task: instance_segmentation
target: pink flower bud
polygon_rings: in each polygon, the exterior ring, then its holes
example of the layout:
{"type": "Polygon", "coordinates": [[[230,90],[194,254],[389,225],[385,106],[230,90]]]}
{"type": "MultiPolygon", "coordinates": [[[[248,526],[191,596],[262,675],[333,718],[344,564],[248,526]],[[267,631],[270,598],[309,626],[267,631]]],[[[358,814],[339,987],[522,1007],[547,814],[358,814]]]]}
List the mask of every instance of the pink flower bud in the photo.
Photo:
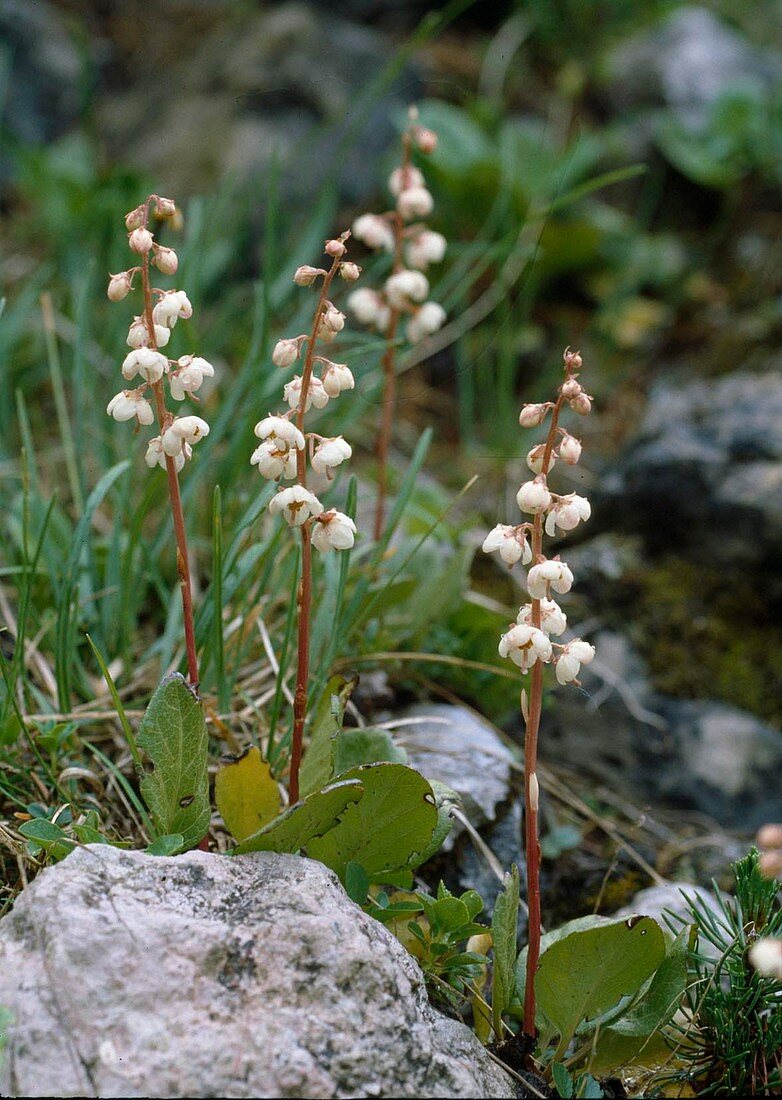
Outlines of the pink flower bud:
{"type": "Polygon", "coordinates": [[[339,272],[341,278],[346,281],[356,281],[360,276],[362,270],[361,267],[354,263],[350,262],[344,262],[340,265],[339,272]]]}
{"type": "Polygon", "coordinates": [[[564,353],[563,357],[566,369],[570,372],[579,370],[582,366],[582,358],[579,352],[572,352],[568,347],[564,353]]]}
{"type": "Polygon", "coordinates": [[[592,403],[590,397],[586,394],[582,392],[570,402],[571,409],[578,414],[584,416],[588,415],[591,411],[592,403]]]}
{"type": "Polygon", "coordinates": [[[539,404],[525,404],[522,408],[519,417],[520,426],[527,428],[539,426],[543,421],[547,415],[551,407],[551,403],[541,403],[539,404]]]}
{"type": "Polygon", "coordinates": [[[174,200],[162,197],[157,197],[155,210],[157,217],[164,219],[171,218],[177,213],[177,209],[174,200]]]}
{"type": "Polygon", "coordinates": [[[293,278],[294,283],[299,286],[309,286],[313,284],[316,278],[321,275],[326,273],[322,270],[308,265],[304,265],[297,268],[293,278]]]}
{"type": "Polygon", "coordinates": [[[425,154],[431,154],[436,149],[438,141],[437,135],[434,131],[420,126],[416,133],[416,142],[420,151],[425,154]]]}
{"type": "Polygon", "coordinates": [[[576,465],[580,459],[582,448],[580,441],[570,435],[566,435],[562,441],[559,448],[559,457],[566,463],[570,465],[576,465]]]}
{"type": "Polygon", "coordinates": [[[154,261],[159,270],[163,273],[169,275],[173,275],[178,270],[178,258],[176,253],[173,249],[161,246],[154,246],[154,261]]]}
{"type": "Polygon", "coordinates": [[[128,213],[125,217],[125,222],[127,230],[131,232],[144,226],[146,212],[145,207],[143,204],[128,213]]]}
{"type": "Polygon", "coordinates": [[[568,400],[571,400],[581,394],[583,389],[580,383],[574,378],[568,378],[563,384],[561,388],[562,395],[568,400]]]}
{"type": "Polygon", "coordinates": [[[342,257],[346,251],[346,247],[342,241],[338,239],[331,239],[326,242],[325,249],[326,254],[336,258],[342,257]]]}
{"type": "Polygon", "coordinates": [[[107,291],[107,296],[111,301],[116,302],[123,300],[132,288],[131,282],[132,278],[130,272],[125,271],[120,273],[111,275],[107,291]]]}
{"type": "Polygon", "coordinates": [[[131,250],[139,254],[146,254],[153,248],[153,235],[145,228],[141,227],[134,230],[129,234],[128,242],[131,250]]]}

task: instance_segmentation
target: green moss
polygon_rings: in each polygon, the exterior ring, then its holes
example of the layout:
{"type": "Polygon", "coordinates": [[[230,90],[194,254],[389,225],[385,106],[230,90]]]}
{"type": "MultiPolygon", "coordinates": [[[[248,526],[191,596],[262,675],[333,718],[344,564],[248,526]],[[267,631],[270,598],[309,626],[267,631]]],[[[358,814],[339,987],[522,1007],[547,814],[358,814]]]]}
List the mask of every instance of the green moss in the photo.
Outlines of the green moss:
{"type": "Polygon", "coordinates": [[[625,577],[620,602],[632,627],[633,639],[648,663],[655,688],[668,694],[685,698],[713,698],[744,708],[778,726],[782,726],[782,626],[760,590],[732,576],[727,584],[725,571],[708,569],[670,557],[655,566],[625,577]]]}

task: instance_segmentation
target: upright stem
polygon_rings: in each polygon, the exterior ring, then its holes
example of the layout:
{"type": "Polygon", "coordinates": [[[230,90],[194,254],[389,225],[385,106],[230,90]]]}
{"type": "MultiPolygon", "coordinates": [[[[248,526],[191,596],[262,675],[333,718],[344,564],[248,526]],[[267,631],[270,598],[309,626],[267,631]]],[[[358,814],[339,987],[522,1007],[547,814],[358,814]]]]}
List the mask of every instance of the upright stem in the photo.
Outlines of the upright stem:
{"type": "MultiPolygon", "coordinates": [[[[200,680],[194,628],[191,581],[185,524],[177,471],[174,459],[166,454],[167,481],[177,549],[177,563],[183,610],[183,619],[188,668],[188,679],[192,687],[197,690],[200,680]]],[[[157,350],[149,273],[149,257],[146,253],[141,270],[144,301],[144,316],[149,335],[150,347],[157,350]]],[[[162,435],[171,417],[165,405],[164,390],[162,380],[152,384],[159,428],[162,435]]]]}
{"type": "MultiPolygon", "coordinates": [[[[539,962],[541,934],[540,853],[538,825],[538,800],[537,761],[538,740],[543,694],[543,665],[537,659],[531,669],[530,696],[528,709],[525,719],[525,837],[528,904],[528,941],[524,1004],[523,1032],[531,1037],[536,1035],[535,1021],[536,1009],[534,982],[539,962]]],[[[559,414],[564,400],[560,394],[555,404],[543,455],[542,468],[546,476],[555,441],[559,414]]],[[[531,547],[533,565],[542,556],[543,527],[543,514],[537,514],[534,518],[531,547]]],[[[541,600],[532,599],[532,626],[541,629],[541,600]]]]}
{"type": "MultiPolygon", "coordinates": [[[[388,456],[392,436],[395,406],[396,382],[396,337],[401,311],[392,307],[386,335],[386,348],[382,360],[384,377],[383,405],[376,447],[378,463],[378,484],[374,528],[374,540],[379,540],[383,532],[387,491],[387,478],[388,456]]],[[[394,251],[393,274],[403,269],[402,251],[404,238],[404,223],[399,211],[394,211],[393,221],[394,237],[394,251]]],[[[402,159],[401,168],[403,175],[410,166],[411,154],[411,136],[409,131],[405,131],[402,137],[402,159]]]]}
{"type": "MultiPolygon", "coordinates": [[[[299,610],[297,628],[297,670],[294,697],[294,721],[292,737],[289,784],[289,798],[291,805],[299,800],[299,776],[308,699],[312,589],[312,565],[310,521],[300,526],[302,552],[301,575],[298,598],[299,610]]],[[[310,334],[307,343],[296,422],[297,427],[303,434],[306,404],[312,373],[318,330],[331,283],[342,261],[336,256],[330,269],[324,276],[310,334]]],[[[306,489],[306,447],[297,451],[297,482],[306,489]]]]}

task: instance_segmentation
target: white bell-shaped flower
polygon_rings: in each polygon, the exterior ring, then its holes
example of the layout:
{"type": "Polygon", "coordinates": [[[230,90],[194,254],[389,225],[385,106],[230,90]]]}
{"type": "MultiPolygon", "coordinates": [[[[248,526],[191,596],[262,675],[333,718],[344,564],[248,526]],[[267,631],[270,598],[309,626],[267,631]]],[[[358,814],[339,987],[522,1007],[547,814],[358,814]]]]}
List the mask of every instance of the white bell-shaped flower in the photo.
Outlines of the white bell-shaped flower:
{"type": "Polygon", "coordinates": [[[571,589],[574,580],[573,573],[565,563],[557,559],[551,559],[535,564],[529,571],[527,578],[527,590],[532,598],[541,600],[548,597],[550,588],[562,595],[571,589]]]}
{"type": "Polygon", "coordinates": [[[200,357],[184,356],[177,361],[178,369],[170,374],[169,381],[171,395],[175,400],[180,401],[184,399],[186,394],[196,392],[202,385],[204,378],[214,376],[214,368],[208,361],[200,357]]]}
{"type": "Polygon", "coordinates": [[[549,638],[542,630],[526,624],[516,624],[506,633],[502,635],[498,649],[500,657],[509,658],[525,672],[537,661],[547,662],[551,658],[552,652],[552,644],[549,638]]]}
{"type": "Polygon", "coordinates": [[[193,309],[186,293],[181,290],[174,290],[164,294],[153,308],[153,319],[156,324],[166,325],[169,329],[174,327],[178,319],[188,319],[192,317],[193,309]]]}
{"type": "Polygon", "coordinates": [[[352,390],[355,385],[354,376],[346,364],[336,363],[322,359],[323,366],[322,385],[328,397],[336,397],[345,390],[352,390]]]}
{"type": "Polygon", "coordinates": [[[345,320],[345,315],[331,303],[327,302],[319,322],[318,329],[318,336],[328,341],[333,339],[344,328],[345,320]]]}
{"type": "Polygon", "coordinates": [[[312,545],[322,553],[327,553],[333,550],[344,550],[352,548],[357,531],[355,523],[349,516],[334,510],[330,510],[321,514],[313,525],[312,532],[312,545]]]}
{"type": "MultiPolygon", "coordinates": [[[[305,404],[305,413],[314,405],[318,409],[322,408],[328,403],[329,395],[322,381],[314,375],[310,377],[305,404]]],[[[290,382],[286,384],[283,391],[284,399],[292,409],[298,409],[301,401],[302,381],[301,376],[295,376],[290,382]]]]}
{"type": "Polygon", "coordinates": [[[555,671],[558,682],[563,685],[576,679],[582,664],[589,664],[595,656],[595,647],[581,639],[575,639],[566,645],[557,660],[555,671]]]}
{"type": "Polygon", "coordinates": [[[384,306],[381,296],[375,291],[369,288],[358,288],[350,293],[347,299],[347,306],[354,317],[360,324],[369,326],[377,324],[381,317],[384,306]]]}
{"type": "Polygon", "coordinates": [[[191,446],[209,434],[209,425],[201,418],[197,416],[186,416],[184,417],[175,417],[171,423],[162,434],[161,439],[163,450],[171,456],[175,456],[181,452],[186,443],[191,446]]]}
{"type": "Polygon", "coordinates": [[[397,198],[396,209],[405,221],[415,218],[425,218],[431,213],[434,204],[432,196],[426,187],[421,186],[407,188],[400,193],[397,198]]]}
{"type": "Polygon", "coordinates": [[[591,515],[591,505],[587,499],[576,494],[572,493],[561,497],[552,504],[546,519],[545,529],[548,536],[554,536],[557,532],[557,528],[561,531],[571,531],[581,522],[589,519],[591,515]]]}
{"type": "Polygon", "coordinates": [[[545,512],[551,504],[552,499],[544,478],[538,477],[533,480],[522,484],[516,496],[517,503],[520,510],[533,515],[545,512]]]}
{"type": "Polygon", "coordinates": [[[387,219],[375,214],[365,214],[358,217],[354,222],[352,228],[353,237],[365,243],[369,249],[393,252],[395,244],[393,231],[387,219]]]}
{"type": "Polygon", "coordinates": [[[408,323],[406,329],[408,340],[412,343],[417,343],[440,329],[446,321],[446,312],[439,303],[429,301],[423,304],[414,314],[408,323]]]}
{"type": "Polygon", "coordinates": [[[482,546],[483,552],[490,553],[498,550],[501,558],[505,563],[511,566],[521,560],[524,565],[528,564],[532,558],[532,551],[524,531],[510,525],[498,524],[487,535],[482,546]]]}
{"type": "MultiPolygon", "coordinates": [[[[561,635],[567,628],[567,619],[566,615],[555,601],[545,598],[540,600],[541,623],[540,628],[547,634],[557,636],[561,635]]],[[[521,624],[532,625],[532,604],[525,604],[520,608],[517,618],[517,623],[521,624]]]]}
{"type": "MultiPolygon", "coordinates": [[[[126,342],[128,346],[134,349],[150,346],[149,330],[145,320],[141,317],[136,317],[130,325],[126,342]]],[[[168,344],[170,337],[170,332],[168,328],[162,325],[154,324],[155,342],[157,348],[163,348],[168,344]]]]}
{"type": "Polygon", "coordinates": [[[352,449],[343,436],[323,440],[314,451],[312,458],[312,468],[318,473],[323,475],[332,476],[333,470],[352,456],[352,449]]]}
{"type": "Polygon", "coordinates": [[[385,293],[387,300],[392,307],[398,310],[408,309],[412,303],[423,302],[429,292],[429,283],[426,277],[421,271],[413,270],[403,270],[391,275],[385,283],[385,293]]]}
{"type": "Polygon", "coordinates": [[[271,438],[263,441],[251,456],[251,465],[257,465],[260,474],[270,480],[275,480],[281,477],[290,478],[297,477],[297,450],[285,446],[279,447],[276,441],[271,438]]]}
{"type": "Polygon", "coordinates": [[[414,236],[408,243],[406,255],[409,266],[413,268],[424,270],[432,263],[440,263],[444,257],[447,245],[446,239],[442,234],[429,230],[424,230],[414,236]]]}
{"type": "Polygon", "coordinates": [[[270,501],[268,510],[271,515],[282,514],[290,526],[302,526],[311,516],[318,517],[323,511],[323,506],[314,494],[301,485],[297,484],[279,491],[270,501]]]}
{"type": "Polygon", "coordinates": [[[138,374],[150,383],[156,383],[168,372],[168,361],[166,357],[153,349],[142,347],[131,351],[124,359],[121,370],[123,377],[130,382],[138,374]]]}
{"type": "Polygon", "coordinates": [[[107,413],[117,421],[122,422],[136,418],[141,426],[153,424],[154,416],[153,408],[139,390],[121,391],[112,398],[107,407],[107,413]]]}
{"type": "Polygon", "coordinates": [[[425,187],[425,179],[421,171],[415,165],[407,165],[398,167],[392,171],[388,181],[388,186],[391,193],[396,199],[403,190],[415,187],[425,187]]]}
{"type": "MultiPolygon", "coordinates": [[[[149,441],[145,456],[145,460],[150,469],[159,466],[163,469],[167,469],[167,453],[163,448],[161,436],[156,436],[149,441]]],[[[185,444],[179,453],[172,456],[176,471],[180,472],[185,465],[185,461],[191,457],[192,450],[189,444],[185,444]]]]}
{"type": "Polygon", "coordinates": [[[132,288],[132,275],[130,271],[124,271],[119,273],[110,275],[110,279],[107,290],[107,296],[111,301],[116,302],[123,300],[132,288]]]}
{"type": "Polygon", "coordinates": [[[272,439],[279,449],[286,449],[303,450],[305,446],[305,437],[292,421],[280,416],[270,415],[256,424],[254,430],[255,435],[262,440],[272,439]]]}

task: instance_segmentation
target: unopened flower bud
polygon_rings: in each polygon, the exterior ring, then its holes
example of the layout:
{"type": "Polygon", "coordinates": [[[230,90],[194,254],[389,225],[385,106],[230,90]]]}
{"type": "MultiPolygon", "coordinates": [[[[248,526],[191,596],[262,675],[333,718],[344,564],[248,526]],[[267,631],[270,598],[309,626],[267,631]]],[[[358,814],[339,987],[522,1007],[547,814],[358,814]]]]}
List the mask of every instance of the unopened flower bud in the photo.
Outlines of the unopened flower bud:
{"type": "Polygon", "coordinates": [[[379,215],[373,214],[365,214],[360,216],[354,221],[352,229],[353,236],[364,243],[370,248],[376,250],[383,249],[390,252],[394,251],[394,233],[387,220],[379,215]]]}
{"type": "Polygon", "coordinates": [[[404,220],[426,217],[431,213],[434,204],[431,193],[424,187],[413,187],[400,192],[397,201],[397,210],[404,220]]]}
{"type": "Polygon", "coordinates": [[[579,370],[582,366],[582,358],[579,352],[572,352],[568,347],[564,353],[563,357],[566,369],[570,372],[579,370]]]}
{"type": "Polygon", "coordinates": [[[145,206],[141,204],[125,216],[125,224],[128,231],[131,232],[144,226],[145,217],[145,206]]]}
{"type": "Polygon", "coordinates": [[[522,485],[519,490],[516,497],[520,511],[532,514],[538,514],[546,511],[551,504],[551,495],[543,478],[539,477],[522,485]]]}
{"type": "Polygon", "coordinates": [[[163,219],[171,218],[178,212],[174,200],[163,197],[157,197],[155,211],[158,218],[163,219]]]}
{"type": "Polygon", "coordinates": [[[153,236],[146,228],[140,227],[132,231],[129,235],[128,241],[130,249],[138,254],[144,255],[149,252],[153,246],[153,236]]]}
{"type": "Polygon", "coordinates": [[[422,272],[415,270],[403,270],[391,275],[387,280],[384,287],[387,300],[391,306],[397,309],[409,308],[411,302],[422,302],[426,297],[429,291],[429,283],[426,277],[422,272]]]}
{"type": "Polygon", "coordinates": [[[345,316],[331,303],[327,301],[326,306],[323,312],[319,328],[319,335],[328,339],[329,337],[337,334],[343,329],[345,322],[345,316]]]}
{"type": "Polygon", "coordinates": [[[356,281],[360,276],[362,270],[361,267],[354,263],[350,262],[344,262],[340,265],[339,272],[341,278],[346,281],[356,281]]]}
{"type": "Polygon", "coordinates": [[[555,463],[556,459],[553,450],[550,452],[546,470],[543,469],[543,462],[546,448],[546,444],[540,444],[531,449],[527,456],[527,464],[530,470],[537,474],[549,473],[555,463]]]}
{"type": "Polygon", "coordinates": [[[412,165],[397,167],[391,174],[388,181],[388,188],[395,198],[404,190],[415,187],[425,187],[425,180],[423,175],[418,168],[412,165]]]}
{"type": "Polygon", "coordinates": [[[566,435],[559,446],[559,457],[566,463],[570,465],[574,465],[578,463],[582,450],[582,446],[579,440],[570,435],[566,435]]]}
{"type": "Polygon", "coordinates": [[[176,253],[173,249],[162,246],[154,246],[154,261],[159,270],[163,273],[169,275],[175,274],[178,268],[178,258],[176,253]]]}
{"type": "Polygon", "coordinates": [[[341,258],[346,251],[346,246],[340,239],[331,239],[326,242],[325,247],[325,253],[335,258],[341,258]]]}
{"type": "Polygon", "coordinates": [[[281,339],[276,343],[272,353],[272,360],[275,366],[283,368],[290,367],[299,357],[301,345],[299,339],[281,339]]]}
{"type": "Polygon", "coordinates": [[[420,151],[425,154],[431,154],[436,149],[438,141],[437,135],[434,131],[420,126],[416,133],[416,142],[420,151]]]}
{"type": "Polygon", "coordinates": [[[571,400],[584,391],[580,383],[574,378],[568,378],[563,384],[561,388],[562,395],[568,400],[571,400]]]}
{"type": "Polygon", "coordinates": [[[318,276],[324,274],[323,270],[308,265],[304,265],[297,268],[293,278],[294,283],[299,286],[308,286],[312,285],[318,276]]]}
{"type": "Polygon", "coordinates": [[[777,879],[782,878],[782,850],[778,849],[761,852],[759,859],[759,870],[764,877],[777,879]]]}
{"type": "Polygon", "coordinates": [[[131,289],[132,277],[129,271],[125,271],[120,273],[111,275],[107,290],[107,296],[111,301],[116,302],[123,300],[127,295],[131,289]]]}
{"type": "Polygon", "coordinates": [[[537,427],[543,422],[551,407],[551,403],[540,403],[538,404],[525,404],[522,408],[519,417],[519,422],[522,427],[528,428],[537,427]]]}
{"type": "Polygon", "coordinates": [[[782,824],[768,824],[761,827],[758,831],[756,841],[759,848],[764,849],[782,848],[782,824]]]}
{"type": "Polygon", "coordinates": [[[590,397],[583,392],[570,401],[570,406],[573,411],[580,415],[585,416],[591,412],[592,404],[590,397]]]}

